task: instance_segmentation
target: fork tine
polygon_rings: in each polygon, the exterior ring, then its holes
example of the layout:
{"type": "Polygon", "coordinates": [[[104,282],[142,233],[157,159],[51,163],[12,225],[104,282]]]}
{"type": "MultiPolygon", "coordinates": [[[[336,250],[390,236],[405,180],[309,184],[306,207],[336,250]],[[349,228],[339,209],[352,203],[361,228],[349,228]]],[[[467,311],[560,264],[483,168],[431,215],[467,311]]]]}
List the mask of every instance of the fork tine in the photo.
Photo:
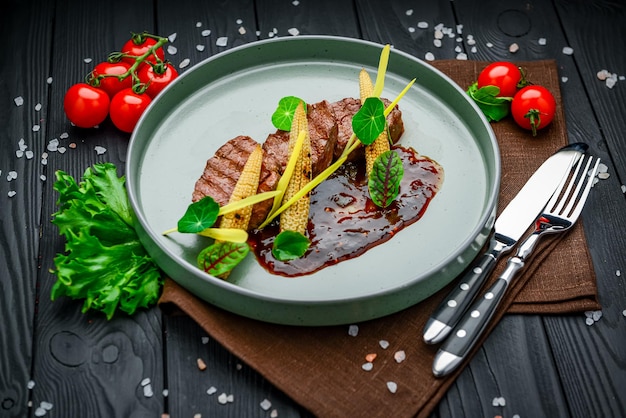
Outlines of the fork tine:
{"type": "MultiPolygon", "coordinates": [[[[549,212],[556,212],[555,206],[559,200],[565,187],[569,178],[569,174],[571,171],[572,166],[570,166],[569,170],[564,174],[562,179],[554,193],[546,205],[544,211],[549,212]]],[[[579,166],[583,158],[581,155],[578,159],[577,163],[579,166]]],[[[568,191],[563,195],[566,196],[569,194],[569,190],[571,189],[571,185],[568,185],[568,191]]],[[[572,161],[572,165],[576,163],[575,161],[572,161]]]]}
{"type": "MultiPolygon", "coordinates": [[[[564,205],[568,202],[569,197],[572,196],[575,198],[578,193],[578,191],[572,195],[571,194],[572,187],[577,183],[578,177],[579,172],[582,164],[585,159],[585,155],[582,155],[579,159],[574,171],[570,178],[569,173],[565,174],[564,182],[569,178],[570,180],[567,185],[565,192],[561,194],[561,190],[559,190],[558,202],[555,208],[551,212],[555,214],[559,214],[563,213],[563,209],[564,205]]],[[[575,199],[572,199],[570,202],[574,201],[575,199]]],[[[565,213],[569,212],[568,209],[565,213]]]]}
{"type": "MultiPolygon", "coordinates": [[[[568,203],[567,207],[563,210],[562,214],[567,217],[571,212],[573,207],[579,201],[578,198],[581,189],[585,183],[585,178],[586,174],[589,174],[589,167],[594,157],[589,157],[585,166],[585,167],[580,174],[580,180],[578,177],[579,173],[580,163],[572,179],[572,183],[576,181],[576,186],[575,190],[571,196],[571,198],[568,203]]],[[[585,196],[581,196],[581,200],[582,198],[585,196]]]]}
{"type": "MultiPolygon", "coordinates": [[[[594,166],[592,170],[587,175],[586,184],[584,189],[577,203],[569,217],[572,222],[576,221],[580,215],[585,204],[591,188],[593,186],[595,178],[599,169],[600,158],[597,158],[594,166]]],[[[588,167],[594,157],[590,157],[587,167],[588,167]]],[[[584,172],[587,173],[587,168],[584,172]]],[[[582,186],[583,181],[581,181],[582,186]]]]}

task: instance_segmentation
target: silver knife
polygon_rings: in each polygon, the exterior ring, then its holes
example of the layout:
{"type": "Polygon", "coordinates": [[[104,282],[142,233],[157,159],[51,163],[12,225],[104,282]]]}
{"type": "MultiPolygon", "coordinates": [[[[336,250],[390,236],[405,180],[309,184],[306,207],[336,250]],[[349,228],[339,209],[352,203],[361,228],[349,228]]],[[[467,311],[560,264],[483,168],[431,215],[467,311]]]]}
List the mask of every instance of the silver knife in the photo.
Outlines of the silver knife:
{"type": "Polygon", "coordinates": [[[499,258],[513,248],[522,235],[534,221],[556,190],[564,175],[589,147],[583,143],[574,143],[560,149],[544,162],[530,178],[514,198],[501,213],[495,223],[495,231],[484,254],[478,258],[430,317],[425,326],[423,334],[424,341],[429,344],[435,344],[443,341],[460,319],[475,297],[482,285],[493,270],[499,258]]]}

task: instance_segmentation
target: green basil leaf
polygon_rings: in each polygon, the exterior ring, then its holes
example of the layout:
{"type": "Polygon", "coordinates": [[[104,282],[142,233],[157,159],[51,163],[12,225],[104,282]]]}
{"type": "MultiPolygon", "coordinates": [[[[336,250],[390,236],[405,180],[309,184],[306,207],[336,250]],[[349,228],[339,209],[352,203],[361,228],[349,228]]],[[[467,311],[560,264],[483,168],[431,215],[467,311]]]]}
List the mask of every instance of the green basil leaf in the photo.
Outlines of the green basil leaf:
{"type": "MultiPolygon", "coordinates": [[[[272,122],[274,126],[278,129],[286,131],[290,131],[293,118],[296,109],[300,102],[303,102],[303,100],[297,97],[293,96],[287,96],[280,99],[278,106],[272,116],[272,122]]],[[[306,112],[306,106],[305,109],[306,112]]]]}
{"type": "Polygon", "coordinates": [[[386,119],[384,115],[385,108],[382,100],[376,97],[371,97],[366,99],[361,108],[353,117],[352,122],[353,131],[357,137],[363,144],[368,145],[374,142],[386,127],[386,119]]]}
{"type": "Polygon", "coordinates": [[[501,90],[496,86],[484,86],[479,89],[476,82],[468,88],[467,93],[476,103],[481,110],[485,115],[489,121],[498,121],[507,116],[510,112],[511,97],[497,97],[501,90]]]}
{"type": "Polygon", "coordinates": [[[221,275],[230,271],[244,259],[250,250],[250,248],[247,243],[222,242],[218,242],[209,246],[200,252],[197,258],[197,263],[199,268],[212,275],[217,276],[221,275]]]}
{"type": "Polygon", "coordinates": [[[209,227],[213,226],[218,216],[219,206],[215,200],[209,196],[207,196],[200,200],[189,205],[184,215],[178,222],[177,228],[180,233],[198,233],[209,227]]]}
{"type": "Polygon", "coordinates": [[[278,260],[285,261],[296,259],[303,256],[310,245],[310,240],[301,233],[287,230],[285,230],[276,236],[273,244],[272,251],[273,256],[278,260]]]}
{"type": "Polygon", "coordinates": [[[404,172],[402,161],[398,154],[395,151],[391,150],[380,155],[375,161],[368,180],[368,187],[372,201],[378,206],[383,208],[389,206],[395,199],[399,193],[400,183],[402,179],[404,172]]]}

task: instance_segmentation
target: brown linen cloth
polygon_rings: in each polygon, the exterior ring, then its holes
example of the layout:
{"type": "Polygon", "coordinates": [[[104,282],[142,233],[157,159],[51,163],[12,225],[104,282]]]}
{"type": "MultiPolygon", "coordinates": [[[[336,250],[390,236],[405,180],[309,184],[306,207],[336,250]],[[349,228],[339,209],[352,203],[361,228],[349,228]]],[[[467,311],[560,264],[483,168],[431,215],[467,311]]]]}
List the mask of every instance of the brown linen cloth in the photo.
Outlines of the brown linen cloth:
{"type": "MultiPolygon", "coordinates": [[[[422,333],[426,320],[453,284],[421,303],[395,314],[359,324],[358,336],[348,335],[348,326],[301,327],[270,324],[232,314],[199,300],[172,281],[167,280],[160,302],[163,308],[176,306],[191,317],[210,335],[296,401],[320,417],[425,417],[429,415],[463,368],[442,379],[435,378],[430,369],[437,348],[422,343],[422,333]],[[377,354],[372,371],[364,371],[365,356],[371,353],[377,354]],[[398,350],[406,352],[406,360],[399,363],[393,357],[398,350]],[[395,382],[398,390],[394,394],[387,388],[387,382],[395,382]],[[379,340],[388,340],[388,348],[382,349],[379,340]]],[[[599,309],[596,293],[595,278],[582,227],[579,222],[571,231],[558,239],[548,239],[506,295],[483,339],[506,312],[537,314],[567,313],[599,309]],[[558,251],[548,251],[558,244],[558,251]]],[[[556,150],[567,143],[567,138],[556,67],[552,60],[520,63],[526,70],[528,79],[551,90],[559,103],[555,120],[534,139],[528,131],[520,130],[510,118],[492,124],[500,145],[502,158],[502,179],[498,212],[508,203],[538,166],[556,150]]],[[[464,88],[473,82],[486,63],[469,61],[440,61],[433,64],[464,88]]],[[[495,273],[502,271],[505,259],[500,261],[495,273]]]]}

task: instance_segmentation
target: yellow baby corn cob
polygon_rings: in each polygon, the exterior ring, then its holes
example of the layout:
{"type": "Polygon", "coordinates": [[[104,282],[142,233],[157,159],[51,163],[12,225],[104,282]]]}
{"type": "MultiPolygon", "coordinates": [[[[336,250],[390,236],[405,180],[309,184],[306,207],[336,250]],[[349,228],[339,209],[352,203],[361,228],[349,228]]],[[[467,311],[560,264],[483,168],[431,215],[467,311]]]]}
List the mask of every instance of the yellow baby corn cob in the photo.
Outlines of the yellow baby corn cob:
{"type": "MultiPolygon", "coordinates": [[[[387,129],[385,128],[376,140],[371,144],[365,147],[366,168],[366,172],[368,179],[375,161],[381,154],[389,150],[390,148],[387,129]]],[[[359,75],[360,97],[361,103],[363,104],[367,98],[372,96],[374,92],[374,87],[371,78],[365,69],[362,69],[359,75]]]]}
{"type": "MultiPolygon", "coordinates": [[[[245,164],[241,174],[229,199],[229,204],[236,202],[248,197],[256,194],[258,188],[262,162],[263,154],[261,146],[257,145],[248,158],[245,164]]],[[[219,228],[230,228],[247,230],[249,222],[251,217],[253,205],[249,205],[240,209],[223,215],[220,222],[219,228]]]]}
{"type": "MultiPolygon", "coordinates": [[[[301,189],[312,179],[311,158],[311,148],[306,114],[303,103],[300,103],[295,111],[290,132],[289,147],[289,156],[292,152],[300,132],[305,131],[305,137],[295,167],[294,171],[287,187],[282,202],[286,202],[301,189]]],[[[288,230],[298,232],[305,235],[307,229],[309,212],[310,200],[309,194],[308,193],[281,213],[280,218],[280,231],[288,230]]]]}

